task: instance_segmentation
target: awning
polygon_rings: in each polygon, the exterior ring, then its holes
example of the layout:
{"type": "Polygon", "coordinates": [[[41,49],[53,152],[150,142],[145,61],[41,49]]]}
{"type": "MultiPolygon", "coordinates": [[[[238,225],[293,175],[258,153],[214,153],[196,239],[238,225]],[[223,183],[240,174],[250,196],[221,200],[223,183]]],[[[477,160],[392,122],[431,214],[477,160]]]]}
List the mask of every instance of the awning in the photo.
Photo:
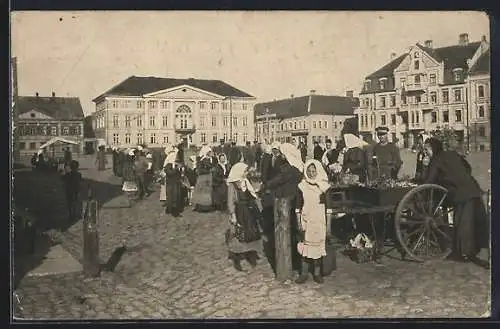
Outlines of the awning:
{"type": "Polygon", "coordinates": [[[65,139],[61,137],[55,137],[44,144],[40,146],[40,149],[43,149],[47,147],[56,143],[62,143],[66,144],[79,145],[79,143],[68,139],[65,139]]]}

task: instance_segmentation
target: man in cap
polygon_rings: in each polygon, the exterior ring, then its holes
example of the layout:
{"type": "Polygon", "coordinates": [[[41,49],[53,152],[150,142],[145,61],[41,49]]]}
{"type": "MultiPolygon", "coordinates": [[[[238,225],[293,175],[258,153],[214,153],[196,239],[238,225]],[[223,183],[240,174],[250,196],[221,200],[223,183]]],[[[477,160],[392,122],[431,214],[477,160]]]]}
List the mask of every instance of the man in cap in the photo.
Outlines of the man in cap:
{"type": "Polygon", "coordinates": [[[147,160],[139,148],[134,151],[135,158],[134,165],[134,170],[136,177],[136,181],[138,189],[138,199],[141,200],[143,199],[145,195],[149,195],[151,193],[147,190],[146,179],[148,166],[148,162],[147,160]]]}
{"type": "Polygon", "coordinates": [[[388,137],[389,129],[386,127],[377,127],[376,132],[379,142],[373,147],[371,159],[369,159],[369,166],[372,168],[369,171],[371,175],[371,179],[382,178],[391,179],[397,179],[402,163],[399,148],[394,144],[389,142],[388,137]]]}
{"type": "Polygon", "coordinates": [[[331,139],[327,139],[325,143],[326,149],[321,159],[322,164],[324,165],[327,172],[330,177],[332,177],[333,173],[332,169],[331,169],[334,164],[337,163],[339,156],[339,150],[335,147],[333,147],[333,143],[332,143],[331,139]]]}
{"type": "Polygon", "coordinates": [[[213,149],[215,154],[220,155],[218,154],[224,153],[224,146],[225,142],[224,139],[220,139],[219,141],[219,145],[215,146],[213,149]]]}
{"type": "Polygon", "coordinates": [[[235,141],[231,141],[231,144],[228,156],[229,163],[231,167],[235,165],[236,163],[240,162],[241,158],[242,158],[242,154],[238,146],[237,146],[235,141]]]}
{"type": "Polygon", "coordinates": [[[324,151],[322,147],[320,146],[318,141],[316,139],[313,143],[313,158],[318,161],[321,161],[324,151]]]}

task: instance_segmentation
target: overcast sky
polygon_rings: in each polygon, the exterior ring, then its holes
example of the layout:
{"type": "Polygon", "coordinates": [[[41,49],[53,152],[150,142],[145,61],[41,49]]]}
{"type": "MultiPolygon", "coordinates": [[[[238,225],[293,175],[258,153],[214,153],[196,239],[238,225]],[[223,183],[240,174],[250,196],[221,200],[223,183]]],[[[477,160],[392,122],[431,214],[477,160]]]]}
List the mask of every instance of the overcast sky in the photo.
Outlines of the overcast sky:
{"type": "Polygon", "coordinates": [[[364,77],[389,61],[391,51],[401,55],[414,43],[432,39],[435,47],[457,44],[459,33],[468,33],[470,41],[477,41],[485,34],[489,41],[489,21],[486,14],[478,12],[230,12],[130,12],[17,12],[12,14],[12,55],[18,57],[18,82],[20,95],[49,95],[53,90],[58,96],[79,96],[86,114],[90,114],[94,109],[92,99],[131,75],[164,77],[214,79],[223,80],[263,101],[307,94],[313,88],[320,94],[344,94],[346,90],[360,91],[364,77]]]}

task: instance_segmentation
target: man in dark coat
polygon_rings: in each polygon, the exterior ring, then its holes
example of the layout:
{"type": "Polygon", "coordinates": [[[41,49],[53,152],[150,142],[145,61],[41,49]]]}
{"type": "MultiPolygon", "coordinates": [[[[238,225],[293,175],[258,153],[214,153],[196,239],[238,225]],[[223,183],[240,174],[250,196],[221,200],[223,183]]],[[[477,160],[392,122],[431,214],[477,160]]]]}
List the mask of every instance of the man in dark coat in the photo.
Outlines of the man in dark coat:
{"type": "Polygon", "coordinates": [[[382,178],[387,178],[397,179],[398,174],[402,165],[402,162],[399,148],[394,144],[388,142],[388,135],[389,129],[386,127],[378,127],[376,131],[379,142],[373,148],[371,156],[371,159],[368,159],[368,164],[371,168],[370,173],[371,179],[382,178]]]}
{"type": "Polygon", "coordinates": [[[304,142],[301,141],[299,145],[299,149],[301,154],[302,163],[303,161],[305,164],[307,157],[307,147],[304,142]]]}
{"type": "Polygon", "coordinates": [[[262,145],[256,141],[254,141],[255,153],[255,160],[257,168],[260,168],[260,164],[263,152],[262,145]]]}
{"type": "Polygon", "coordinates": [[[325,145],[326,143],[326,149],[321,159],[321,161],[324,166],[327,173],[330,178],[331,179],[332,179],[333,171],[331,170],[331,166],[336,163],[338,162],[338,160],[340,152],[338,148],[336,147],[334,148],[331,140],[327,139],[325,145]]]}
{"type": "Polygon", "coordinates": [[[235,165],[236,163],[240,162],[242,155],[240,149],[237,147],[235,141],[231,142],[231,147],[229,151],[229,162],[231,167],[235,165]]]}
{"type": "Polygon", "coordinates": [[[220,139],[219,141],[219,145],[215,146],[213,149],[214,153],[217,155],[224,153],[224,149],[225,143],[224,139],[220,139]]]}
{"type": "Polygon", "coordinates": [[[223,153],[226,154],[226,155],[228,158],[231,150],[231,148],[232,142],[225,142],[223,146],[222,147],[223,153]]]}
{"type": "Polygon", "coordinates": [[[313,158],[316,160],[321,162],[322,157],[324,152],[323,148],[321,147],[317,141],[314,141],[313,144],[313,158]]]}
{"type": "Polygon", "coordinates": [[[250,141],[247,141],[246,143],[245,152],[244,156],[245,162],[250,168],[254,168],[255,166],[255,155],[256,151],[255,149],[255,145],[252,146],[250,141]]]}

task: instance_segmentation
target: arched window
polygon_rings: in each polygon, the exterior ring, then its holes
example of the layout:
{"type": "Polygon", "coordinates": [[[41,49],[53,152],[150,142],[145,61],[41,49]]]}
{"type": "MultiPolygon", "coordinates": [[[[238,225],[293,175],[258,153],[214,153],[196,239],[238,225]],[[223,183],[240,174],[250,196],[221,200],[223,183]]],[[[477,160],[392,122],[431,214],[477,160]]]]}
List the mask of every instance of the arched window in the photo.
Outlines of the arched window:
{"type": "Polygon", "coordinates": [[[188,121],[191,122],[192,118],[192,114],[191,109],[189,106],[185,105],[180,105],[176,110],[176,119],[178,128],[183,129],[189,128],[188,127],[188,121]]]}
{"type": "Polygon", "coordinates": [[[478,96],[479,98],[483,98],[485,96],[484,91],[484,86],[480,85],[478,87],[478,96]]]}

